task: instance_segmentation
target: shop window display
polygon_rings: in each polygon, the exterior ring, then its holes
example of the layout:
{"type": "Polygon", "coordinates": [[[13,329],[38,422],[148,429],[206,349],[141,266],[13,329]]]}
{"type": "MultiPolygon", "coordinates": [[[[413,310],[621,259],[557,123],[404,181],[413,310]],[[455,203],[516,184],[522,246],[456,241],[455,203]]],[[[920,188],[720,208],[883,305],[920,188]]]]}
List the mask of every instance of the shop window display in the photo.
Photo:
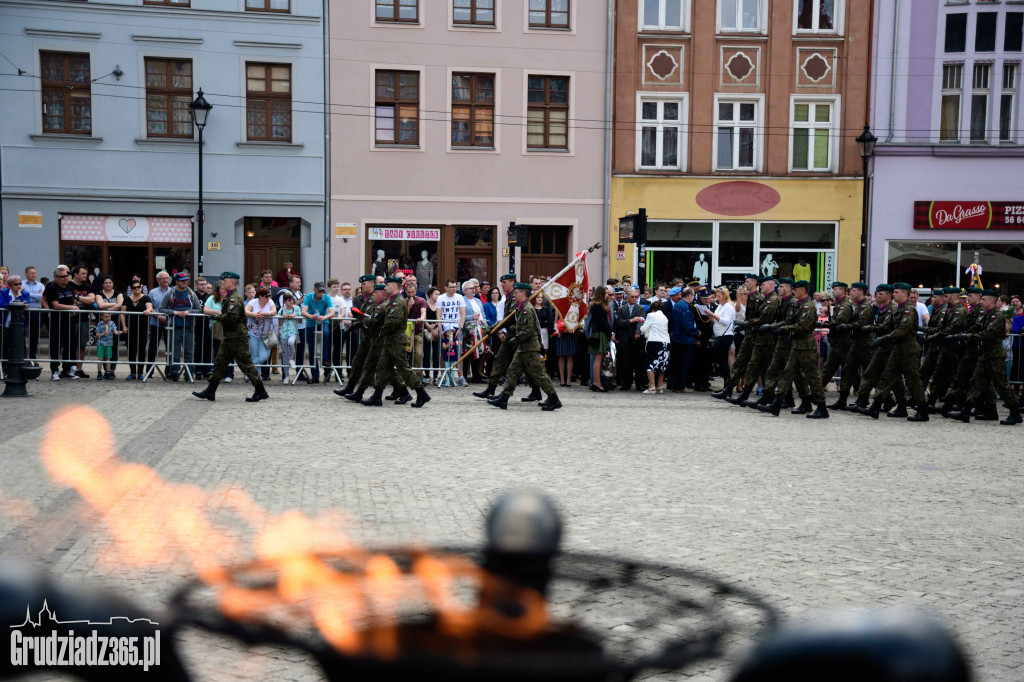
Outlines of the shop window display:
{"type": "Polygon", "coordinates": [[[103,273],[103,247],[99,244],[79,244],[75,245],[65,244],[63,251],[63,264],[70,267],[85,266],[88,271],[88,279],[89,283],[97,282],[103,273]]]}
{"type": "Polygon", "coordinates": [[[649,263],[650,275],[649,284],[662,283],[668,283],[677,278],[686,280],[699,279],[703,285],[710,286],[710,278],[712,270],[712,254],[709,248],[709,251],[688,250],[684,251],[668,250],[656,250],[649,252],[649,263]]]}
{"type": "Polygon", "coordinates": [[[956,242],[938,243],[934,242],[900,241],[890,241],[887,245],[887,260],[888,264],[887,281],[892,282],[904,281],[920,287],[932,289],[950,285],[958,280],[957,270],[958,246],[956,242]]]}
{"type": "Polygon", "coordinates": [[[719,247],[718,252],[719,266],[725,268],[739,267],[748,269],[753,265],[754,257],[754,223],[735,223],[721,222],[719,226],[719,247]]]}
{"type": "Polygon", "coordinates": [[[713,222],[655,221],[649,221],[646,245],[651,248],[661,246],[677,248],[705,248],[711,250],[713,238],[713,222]]]}
{"type": "Polygon", "coordinates": [[[371,273],[375,275],[390,276],[400,271],[405,274],[416,274],[418,285],[422,289],[437,285],[437,241],[401,241],[379,240],[370,242],[370,252],[372,256],[371,273]]]}
{"type": "Polygon", "coordinates": [[[964,272],[972,263],[979,263],[982,268],[981,279],[984,286],[1008,294],[1024,292],[1024,246],[1021,242],[1009,243],[981,243],[961,242],[958,280],[961,286],[967,286],[971,277],[964,272]]]}

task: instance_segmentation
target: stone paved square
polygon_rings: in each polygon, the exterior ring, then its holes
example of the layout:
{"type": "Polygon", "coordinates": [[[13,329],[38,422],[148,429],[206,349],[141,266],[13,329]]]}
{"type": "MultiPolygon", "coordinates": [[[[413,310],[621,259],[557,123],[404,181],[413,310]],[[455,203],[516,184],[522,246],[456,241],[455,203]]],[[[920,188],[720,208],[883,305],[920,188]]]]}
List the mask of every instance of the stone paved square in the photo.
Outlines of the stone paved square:
{"type": "MultiPolygon", "coordinates": [[[[251,390],[241,382],[221,387],[216,404],[190,398],[187,384],[132,385],[86,382],[31,382],[29,398],[4,400],[0,433],[0,558],[25,558],[65,579],[111,588],[155,611],[188,573],[184,567],[131,568],[105,560],[112,543],[102,517],[85,510],[79,496],[51,482],[39,453],[48,420],[59,407],[87,404],[108,419],[122,460],[149,465],[167,481],[208,490],[238,484],[268,512],[344,510],[358,521],[350,531],[358,541],[479,545],[490,500],[512,486],[550,492],[564,511],[567,550],[605,553],[704,570],[759,592],[789,619],[823,611],[894,605],[927,607],[956,630],[976,667],[978,679],[987,682],[1024,680],[1024,596],[1020,568],[1024,561],[1024,477],[1021,472],[1021,430],[988,423],[961,424],[937,418],[924,425],[838,413],[822,423],[786,415],[777,419],[693,393],[680,396],[596,395],[577,388],[561,391],[565,409],[549,415],[517,401],[506,414],[470,396],[467,389],[435,389],[427,408],[365,408],[333,397],[328,386],[270,387],[271,400],[253,406],[242,401],[251,390]]],[[[200,680],[322,679],[301,655],[268,647],[243,654],[233,643],[188,635],[188,658],[200,680]]],[[[729,666],[715,662],[654,679],[725,680],[729,666]]]]}

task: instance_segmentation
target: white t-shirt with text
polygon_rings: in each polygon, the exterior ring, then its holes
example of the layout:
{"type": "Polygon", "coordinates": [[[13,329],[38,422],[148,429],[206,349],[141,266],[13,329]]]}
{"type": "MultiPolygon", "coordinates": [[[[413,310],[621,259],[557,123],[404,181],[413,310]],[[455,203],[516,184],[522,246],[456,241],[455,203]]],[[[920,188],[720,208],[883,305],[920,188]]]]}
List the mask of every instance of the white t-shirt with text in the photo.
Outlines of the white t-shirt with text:
{"type": "Polygon", "coordinates": [[[451,296],[446,293],[441,295],[437,298],[436,305],[439,319],[446,324],[441,325],[444,331],[459,329],[460,324],[460,309],[466,309],[466,303],[465,299],[462,294],[457,293],[451,296]]]}

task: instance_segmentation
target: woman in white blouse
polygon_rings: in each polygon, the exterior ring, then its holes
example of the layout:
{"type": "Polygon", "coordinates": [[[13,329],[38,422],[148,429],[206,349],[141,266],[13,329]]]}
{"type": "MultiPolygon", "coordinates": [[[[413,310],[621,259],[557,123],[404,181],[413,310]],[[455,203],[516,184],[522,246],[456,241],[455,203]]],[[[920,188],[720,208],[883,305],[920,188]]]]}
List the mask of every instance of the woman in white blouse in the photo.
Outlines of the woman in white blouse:
{"type": "Polygon", "coordinates": [[[736,314],[735,307],[728,288],[723,286],[716,290],[717,308],[708,314],[714,321],[713,327],[714,339],[714,355],[719,367],[719,374],[725,381],[729,381],[731,368],[735,358],[733,347],[735,318],[736,314]]]}
{"type": "Polygon", "coordinates": [[[643,394],[664,393],[663,383],[664,375],[668,365],[670,338],[668,328],[668,319],[662,311],[662,301],[655,300],[651,305],[640,331],[646,338],[646,359],[649,388],[643,394]]]}

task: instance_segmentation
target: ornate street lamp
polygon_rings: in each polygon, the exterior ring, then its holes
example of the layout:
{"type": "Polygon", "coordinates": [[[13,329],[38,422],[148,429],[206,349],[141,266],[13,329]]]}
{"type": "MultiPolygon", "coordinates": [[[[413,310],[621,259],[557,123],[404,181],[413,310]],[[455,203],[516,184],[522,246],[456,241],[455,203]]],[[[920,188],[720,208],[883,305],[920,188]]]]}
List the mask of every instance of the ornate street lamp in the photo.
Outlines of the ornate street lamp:
{"type": "Polygon", "coordinates": [[[212,105],[206,101],[202,90],[200,89],[195,100],[189,106],[193,122],[199,131],[198,143],[199,147],[198,178],[198,210],[197,214],[198,236],[198,275],[204,274],[203,260],[204,242],[204,221],[205,217],[203,206],[203,133],[212,105]]]}
{"type": "Polygon", "coordinates": [[[863,191],[862,224],[860,268],[860,280],[866,282],[867,273],[868,241],[869,185],[868,167],[874,151],[878,138],[871,133],[869,125],[865,125],[863,133],[855,139],[863,162],[863,191]]]}

